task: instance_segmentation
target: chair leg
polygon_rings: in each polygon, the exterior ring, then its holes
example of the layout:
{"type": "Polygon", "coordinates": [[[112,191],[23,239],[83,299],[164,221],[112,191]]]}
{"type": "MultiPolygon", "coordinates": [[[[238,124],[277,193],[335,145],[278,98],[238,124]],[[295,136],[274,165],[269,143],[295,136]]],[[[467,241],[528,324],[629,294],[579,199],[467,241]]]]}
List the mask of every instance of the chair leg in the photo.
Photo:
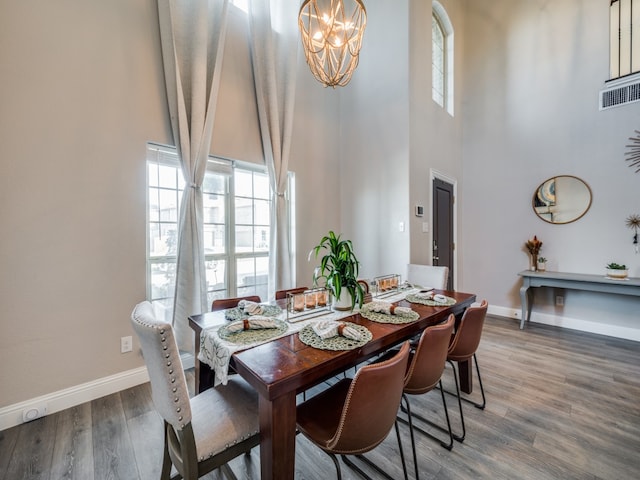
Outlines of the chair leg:
{"type": "MultiPolygon", "coordinates": [[[[391,476],[380,467],[363,455],[359,454],[354,456],[375,470],[389,480],[397,480],[391,476]]],[[[408,480],[408,473],[399,431],[398,422],[396,421],[394,425],[399,448],[402,465],[403,467],[404,479],[408,480]]],[[[341,455],[342,458],[346,465],[355,471],[365,479],[372,480],[367,474],[345,455],[341,455]]]]}
{"type": "Polygon", "coordinates": [[[169,453],[168,444],[168,434],[167,430],[168,424],[165,420],[164,425],[164,447],[163,460],[161,474],[161,480],[169,480],[170,478],[172,463],[169,453]]]}
{"type": "Polygon", "coordinates": [[[455,384],[456,388],[456,393],[458,401],[460,417],[461,421],[462,429],[462,435],[453,434],[453,438],[459,442],[463,442],[466,435],[466,431],[465,426],[463,413],[461,397],[459,385],[458,378],[455,366],[452,361],[448,360],[451,366],[453,371],[455,384]]]}
{"type": "Polygon", "coordinates": [[[453,446],[453,436],[450,419],[448,413],[448,409],[444,395],[442,392],[442,385],[439,381],[439,388],[441,392],[447,425],[447,429],[431,421],[416,413],[411,412],[408,397],[403,393],[403,398],[405,399],[406,407],[402,406],[401,410],[407,414],[407,420],[401,417],[397,417],[399,421],[410,426],[410,430],[416,430],[424,435],[433,439],[439,442],[444,449],[451,450],[453,446]],[[416,419],[437,429],[447,434],[449,438],[448,442],[444,441],[414,424],[413,419],[416,419]]]}
{"type": "Polygon", "coordinates": [[[419,473],[415,443],[414,430],[411,411],[409,402],[407,396],[403,392],[402,399],[405,402],[407,414],[412,450],[416,480],[419,480],[419,473]]]}
{"type": "Polygon", "coordinates": [[[326,452],[331,458],[333,461],[336,468],[337,476],[337,480],[342,480],[341,470],[339,462],[337,457],[334,453],[326,452]]]}
{"type": "Polygon", "coordinates": [[[474,353],[473,357],[476,368],[479,384],[482,396],[482,404],[473,403],[475,407],[483,410],[485,408],[486,404],[486,399],[481,377],[480,372],[479,366],[477,360],[476,354],[474,353]]]}

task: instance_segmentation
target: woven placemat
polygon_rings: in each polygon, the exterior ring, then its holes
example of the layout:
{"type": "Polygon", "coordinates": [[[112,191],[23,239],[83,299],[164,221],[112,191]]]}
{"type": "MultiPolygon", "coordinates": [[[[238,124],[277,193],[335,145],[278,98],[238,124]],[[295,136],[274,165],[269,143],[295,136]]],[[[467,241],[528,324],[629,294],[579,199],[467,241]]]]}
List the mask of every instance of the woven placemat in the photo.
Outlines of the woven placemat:
{"type": "Polygon", "coordinates": [[[305,326],[299,333],[300,342],[312,347],[324,350],[332,350],[334,351],[349,350],[360,348],[372,339],[372,334],[366,327],[345,321],[344,324],[360,332],[361,340],[354,340],[341,336],[337,336],[327,339],[323,339],[315,333],[311,325],[305,326]]]}
{"type": "Polygon", "coordinates": [[[440,302],[428,299],[422,298],[414,294],[408,294],[405,299],[409,302],[413,303],[417,303],[428,306],[450,306],[456,304],[456,299],[449,297],[445,297],[447,302],[440,302]]]}
{"type": "Polygon", "coordinates": [[[364,304],[360,311],[361,316],[369,320],[380,323],[399,324],[411,323],[419,319],[420,315],[416,312],[412,310],[411,312],[394,315],[389,315],[382,313],[373,311],[367,308],[367,304],[364,304]]]}
{"type": "Polygon", "coordinates": [[[230,332],[227,324],[218,329],[218,336],[222,339],[228,342],[239,345],[245,345],[267,341],[268,340],[282,335],[287,332],[288,326],[286,322],[275,318],[274,321],[277,325],[275,328],[242,330],[237,332],[230,332]]]}
{"type": "MultiPolygon", "coordinates": [[[[230,321],[239,320],[250,317],[247,313],[237,307],[225,310],[225,318],[230,321]]],[[[260,315],[271,317],[276,317],[282,313],[282,309],[276,305],[269,305],[261,304],[263,311],[260,315]]]]}

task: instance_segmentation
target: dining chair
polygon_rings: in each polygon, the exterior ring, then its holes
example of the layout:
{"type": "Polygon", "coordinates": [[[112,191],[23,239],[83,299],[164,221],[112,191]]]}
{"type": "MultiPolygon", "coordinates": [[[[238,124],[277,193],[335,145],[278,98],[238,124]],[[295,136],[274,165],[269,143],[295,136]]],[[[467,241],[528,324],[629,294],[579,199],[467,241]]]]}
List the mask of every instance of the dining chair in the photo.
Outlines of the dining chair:
{"type": "Polygon", "coordinates": [[[338,480],[342,478],[341,470],[337,455],[341,456],[344,462],[365,478],[370,478],[346,455],[355,455],[386,478],[394,480],[394,478],[362,455],[382,443],[394,426],[396,433],[405,480],[408,476],[396,417],[399,408],[409,356],[409,343],[405,342],[397,354],[383,362],[367,365],[359,369],[353,378],[345,378],[305,402],[298,404],[296,418],[299,431],[331,457],[336,468],[338,480]]]}
{"type": "Polygon", "coordinates": [[[449,274],[449,268],[445,266],[433,266],[429,265],[407,264],[407,275],[406,279],[409,283],[424,287],[430,287],[441,290],[446,290],[449,274]]]}
{"type": "Polygon", "coordinates": [[[255,295],[251,296],[239,297],[233,298],[229,298],[219,299],[213,300],[212,304],[211,311],[214,311],[228,309],[236,307],[241,300],[245,300],[260,303],[262,299],[258,296],[255,295]]]}
{"type": "Polygon", "coordinates": [[[136,305],[131,316],[133,327],[139,339],[150,379],[154,406],[162,418],[164,425],[164,450],[161,476],[162,480],[183,478],[187,480],[194,480],[218,468],[228,471],[227,462],[243,453],[247,453],[259,443],[258,397],[254,389],[241,378],[230,379],[227,385],[217,388],[211,388],[190,399],[179,351],[171,324],[156,320],[151,302],[146,301],[136,305]],[[171,477],[172,465],[178,474],[171,477]]]}
{"type": "Polygon", "coordinates": [[[455,317],[452,313],[445,322],[427,328],[423,331],[416,349],[411,354],[402,397],[403,409],[407,414],[407,422],[409,426],[416,479],[419,477],[414,431],[416,430],[425,435],[438,441],[446,449],[451,450],[453,446],[453,435],[444,392],[442,388],[441,378],[445,368],[449,343],[455,323],[455,317]],[[428,393],[439,385],[447,425],[446,429],[411,410],[409,395],[420,395],[428,393]],[[443,441],[425,430],[414,424],[415,419],[448,433],[448,442],[443,441]]]}
{"type": "Polygon", "coordinates": [[[275,292],[275,300],[283,300],[287,298],[287,293],[294,294],[298,294],[302,293],[307,290],[308,290],[308,287],[297,287],[295,288],[279,290],[275,292]]]}
{"type": "Polygon", "coordinates": [[[462,400],[471,403],[477,408],[484,409],[486,405],[486,399],[476,354],[480,341],[488,306],[487,301],[483,300],[480,304],[473,304],[466,309],[456,330],[451,338],[447,356],[447,361],[451,366],[453,371],[459,408],[462,430],[462,435],[453,434],[454,439],[463,442],[466,434],[462,405],[462,400]],[[461,396],[458,377],[455,366],[453,362],[470,361],[472,358],[475,365],[482,397],[482,403],[477,403],[467,398],[461,396]]]}

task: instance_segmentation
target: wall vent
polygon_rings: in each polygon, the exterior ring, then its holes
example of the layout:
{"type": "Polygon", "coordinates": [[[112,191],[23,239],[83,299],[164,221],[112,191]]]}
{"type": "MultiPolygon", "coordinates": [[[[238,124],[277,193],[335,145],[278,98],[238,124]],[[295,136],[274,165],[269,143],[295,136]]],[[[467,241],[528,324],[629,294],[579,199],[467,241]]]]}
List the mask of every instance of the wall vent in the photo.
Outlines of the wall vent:
{"type": "Polygon", "coordinates": [[[605,110],[611,108],[628,104],[640,101],[640,82],[636,82],[634,83],[600,91],[600,110],[605,110]]]}

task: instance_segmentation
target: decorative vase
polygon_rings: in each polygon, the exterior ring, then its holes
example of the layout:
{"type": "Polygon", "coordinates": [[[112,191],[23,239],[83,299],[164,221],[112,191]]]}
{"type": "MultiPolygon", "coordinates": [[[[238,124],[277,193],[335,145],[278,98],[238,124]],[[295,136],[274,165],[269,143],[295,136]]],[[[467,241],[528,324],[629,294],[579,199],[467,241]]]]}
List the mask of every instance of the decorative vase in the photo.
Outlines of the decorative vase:
{"type": "Polygon", "coordinates": [[[613,279],[626,279],[628,276],[628,269],[607,269],[606,272],[606,276],[613,279]]]}
{"type": "Polygon", "coordinates": [[[333,296],[333,310],[347,311],[352,309],[352,298],[350,293],[347,289],[343,288],[341,291],[340,299],[333,296]]]}
{"type": "Polygon", "coordinates": [[[533,271],[537,271],[538,267],[538,255],[536,254],[532,254],[532,261],[531,270],[533,271]]]}
{"type": "Polygon", "coordinates": [[[539,262],[537,263],[538,267],[537,270],[541,272],[545,272],[546,270],[546,262],[539,262]]]}

